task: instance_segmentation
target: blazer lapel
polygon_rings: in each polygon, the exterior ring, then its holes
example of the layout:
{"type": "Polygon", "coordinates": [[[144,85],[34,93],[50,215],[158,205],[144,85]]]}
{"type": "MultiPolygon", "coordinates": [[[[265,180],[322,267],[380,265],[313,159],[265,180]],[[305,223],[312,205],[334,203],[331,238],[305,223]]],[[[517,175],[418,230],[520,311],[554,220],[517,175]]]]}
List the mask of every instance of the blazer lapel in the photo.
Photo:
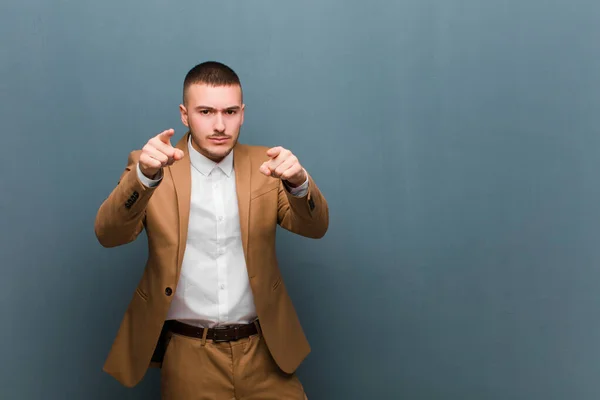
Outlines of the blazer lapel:
{"type": "Polygon", "coordinates": [[[239,214],[241,235],[242,237],[243,250],[247,261],[248,249],[248,235],[250,199],[251,165],[251,161],[248,153],[244,145],[237,144],[234,148],[234,166],[239,214]]]}
{"type": "Polygon", "coordinates": [[[179,140],[175,147],[183,151],[184,155],[183,159],[179,160],[169,167],[176,194],[179,219],[178,242],[177,277],[179,275],[186,246],[190,208],[191,190],[191,166],[188,149],[189,131],[184,137],[179,140]]]}

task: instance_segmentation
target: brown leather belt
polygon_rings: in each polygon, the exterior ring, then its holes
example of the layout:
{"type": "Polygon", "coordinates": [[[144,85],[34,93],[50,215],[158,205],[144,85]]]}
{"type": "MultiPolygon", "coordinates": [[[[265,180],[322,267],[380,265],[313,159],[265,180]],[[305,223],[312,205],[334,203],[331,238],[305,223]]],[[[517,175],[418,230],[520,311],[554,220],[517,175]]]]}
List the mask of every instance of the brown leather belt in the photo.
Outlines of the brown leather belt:
{"type": "MultiPolygon", "coordinates": [[[[216,342],[224,342],[233,341],[248,337],[257,334],[258,330],[256,325],[253,321],[252,323],[243,325],[234,325],[212,328],[208,328],[206,339],[216,342]]],[[[167,321],[168,329],[173,333],[196,338],[202,339],[203,337],[204,328],[194,326],[174,320],[167,321]]]]}

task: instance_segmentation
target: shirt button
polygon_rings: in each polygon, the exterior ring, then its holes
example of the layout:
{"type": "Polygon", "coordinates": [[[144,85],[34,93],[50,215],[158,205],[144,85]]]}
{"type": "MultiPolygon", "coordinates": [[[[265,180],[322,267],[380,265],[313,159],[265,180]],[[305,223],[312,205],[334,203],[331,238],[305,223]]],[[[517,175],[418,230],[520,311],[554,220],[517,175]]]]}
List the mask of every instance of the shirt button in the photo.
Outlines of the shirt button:
{"type": "Polygon", "coordinates": [[[220,288],[223,290],[225,287],[225,285],[223,284],[221,284],[220,288]]]}
{"type": "Polygon", "coordinates": [[[165,290],[165,294],[168,296],[171,296],[172,292],[172,289],[169,287],[168,286],[165,290]]]}
{"type": "Polygon", "coordinates": [[[218,221],[222,221],[223,220],[223,216],[218,216],[218,221]]]}

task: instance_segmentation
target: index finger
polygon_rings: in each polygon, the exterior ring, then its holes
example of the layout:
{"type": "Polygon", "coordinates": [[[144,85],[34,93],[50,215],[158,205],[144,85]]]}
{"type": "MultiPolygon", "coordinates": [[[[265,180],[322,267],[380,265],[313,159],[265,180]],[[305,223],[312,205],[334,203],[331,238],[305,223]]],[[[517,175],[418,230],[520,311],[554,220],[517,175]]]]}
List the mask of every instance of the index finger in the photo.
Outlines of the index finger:
{"type": "Polygon", "coordinates": [[[157,136],[161,142],[165,143],[170,145],[170,138],[174,135],[174,131],[173,129],[169,129],[162,132],[158,135],[157,136]]]}
{"type": "Polygon", "coordinates": [[[267,150],[267,156],[271,158],[274,158],[278,156],[282,150],[282,147],[280,146],[276,146],[278,147],[274,147],[267,150]]]}

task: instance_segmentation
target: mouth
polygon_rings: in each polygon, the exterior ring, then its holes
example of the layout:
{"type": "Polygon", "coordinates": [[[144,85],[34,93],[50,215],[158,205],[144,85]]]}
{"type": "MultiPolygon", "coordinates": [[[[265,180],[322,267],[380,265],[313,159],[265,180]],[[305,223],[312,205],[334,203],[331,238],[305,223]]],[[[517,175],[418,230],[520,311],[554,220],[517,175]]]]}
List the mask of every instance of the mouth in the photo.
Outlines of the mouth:
{"type": "Polygon", "coordinates": [[[217,144],[223,144],[229,141],[230,138],[228,137],[224,137],[218,136],[220,137],[209,137],[209,139],[212,143],[217,144]]]}

